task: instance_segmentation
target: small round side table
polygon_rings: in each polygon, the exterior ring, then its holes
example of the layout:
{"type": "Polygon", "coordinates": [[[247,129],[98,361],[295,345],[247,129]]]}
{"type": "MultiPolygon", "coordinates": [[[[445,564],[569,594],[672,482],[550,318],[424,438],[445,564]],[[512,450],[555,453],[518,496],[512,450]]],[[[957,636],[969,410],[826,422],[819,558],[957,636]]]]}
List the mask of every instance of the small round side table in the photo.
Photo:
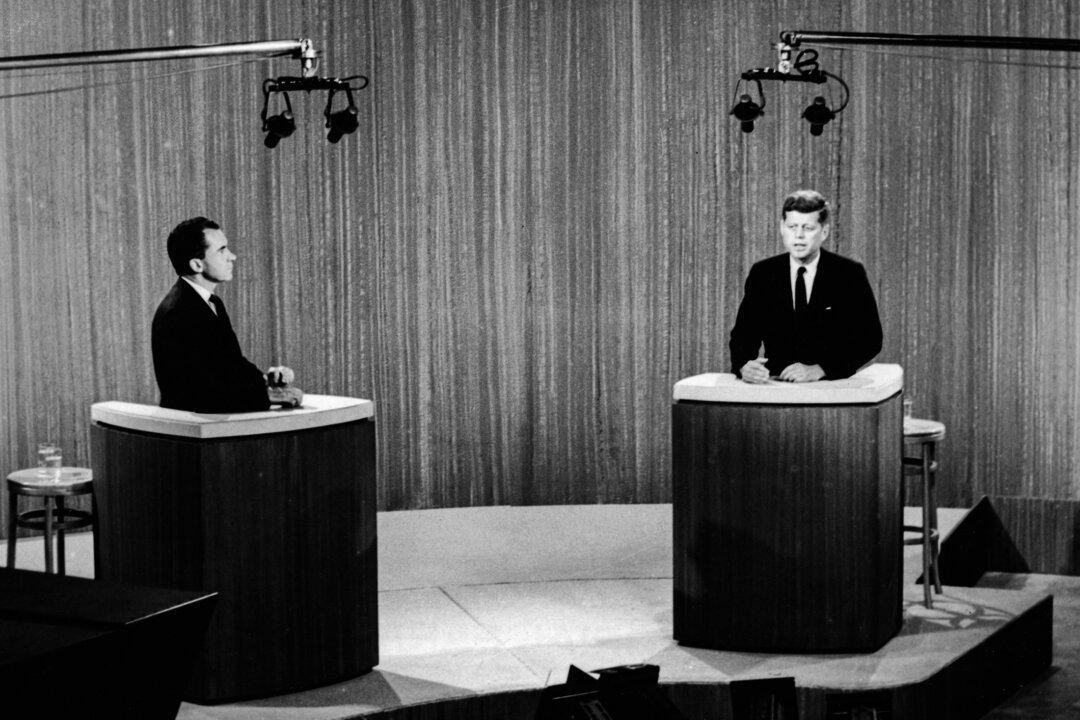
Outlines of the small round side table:
{"type": "Polygon", "coordinates": [[[7,475],[7,488],[9,496],[7,567],[12,568],[15,562],[16,532],[19,527],[44,530],[45,573],[53,573],[52,537],[55,530],[57,538],[57,569],[59,575],[65,575],[65,554],[64,539],[66,531],[86,527],[93,527],[95,520],[95,512],[64,507],[64,498],[92,494],[93,475],[89,468],[75,467],[61,467],[58,479],[51,475],[43,476],[37,468],[19,470],[7,475]],[[18,496],[39,497],[44,498],[44,507],[18,513],[18,496]]]}

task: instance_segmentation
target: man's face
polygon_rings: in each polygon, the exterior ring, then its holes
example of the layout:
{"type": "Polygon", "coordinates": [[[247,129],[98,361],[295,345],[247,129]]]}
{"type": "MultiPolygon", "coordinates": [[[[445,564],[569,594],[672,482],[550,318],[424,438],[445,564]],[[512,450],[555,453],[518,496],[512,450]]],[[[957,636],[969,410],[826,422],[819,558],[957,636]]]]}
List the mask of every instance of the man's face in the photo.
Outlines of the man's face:
{"type": "Polygon", "coordinates": [[[236,258],[227,245],[227,238],[221,229],[204,229],[205,249],[204,258],[191,260],[192,268],[209,282],[214,283],[226,282],[232,279],[233,273],[233,264],[236,258]]]}
{"type": "Polygon", "coordinates": [[[822,244],[828,236],[830,225],[820,223],[818,210],[808,213],[788,211],[781,222],[781,232],[783,243],[792,258],[799,262],[804,264],[812,262],[817,256],[822,244]]]}

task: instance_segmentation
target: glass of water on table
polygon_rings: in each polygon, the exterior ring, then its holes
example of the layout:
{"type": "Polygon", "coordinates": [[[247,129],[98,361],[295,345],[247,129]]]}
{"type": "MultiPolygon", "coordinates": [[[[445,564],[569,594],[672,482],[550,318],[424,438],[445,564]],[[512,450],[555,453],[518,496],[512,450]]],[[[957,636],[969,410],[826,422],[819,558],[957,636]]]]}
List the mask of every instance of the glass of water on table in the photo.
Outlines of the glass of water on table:
{"type": "Polygon", "coordinates": [[[40,478],[56,482],[60,480],[62,461],[62,455],[60,446],[54,443],[48,442],[38,443],[38,474],[40,478]]]}

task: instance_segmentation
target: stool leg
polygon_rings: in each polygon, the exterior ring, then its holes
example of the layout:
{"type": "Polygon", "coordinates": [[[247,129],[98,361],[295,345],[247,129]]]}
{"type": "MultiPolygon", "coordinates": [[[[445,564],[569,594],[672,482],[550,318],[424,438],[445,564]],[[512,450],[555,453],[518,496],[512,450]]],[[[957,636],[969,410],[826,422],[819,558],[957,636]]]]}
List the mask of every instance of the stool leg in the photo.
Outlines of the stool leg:
{"type": "Polygon", "coordinates": [[[103,576],[100,567],[100,535],[98,532],[98,511],[96,497],[96,493],[91,492],[91,511],[92,515],[91,530],[92,534],[93,570],[93,577],[97,578],[103,576]]]}
{"type": "Polygon", "coordinates": [[[18,509],[17,495],[9,489],[9,511],[7,541],[7,568],[13,568],[15,564],[16,541],[17,529],[17,507],[18,509]]]}
{"type": "Polygon", "coordinates": [[[53,574],[52,538],[53,528],[53,521],[52,508],[50,504],[50,498],[46,497],[44,508],[44,537],[45,569],[46,573],[53,574]]]}
{"type": "Polygon", "coordinates": [[[65,540],[65,532],[63,528],[63,523],[65,519],[64,508],[64,500],[62,496],[55,497],[57,515],[57,519],[60,525],[57,529],[57,541],[56,545],[57,557],[57,565],[58,575],[66,575],[65,540]]]}
{"type": "Polygon", "coordinates": [[[931,455],[927,443],[922,443],[922,554],[923,576],[924,604],[927,608],[932,608],[931,585],[933,579],[931,575],[931,557],[932,547],[930,535],[930,512],[929,505],[930,461],[931,455]]]}
{"type": "Polygon", "coordinates": [[[935,592],[939,595],[943,593],[939,572],[939,543],[940,539],[936,534],[938,529],[936,499],[935,494],[936,474],[933,468],[936,461],[936,443],[929,443],[928,454],[930,465],[929,480],[926,490],[926,503],[929,507],[930,527],[935,533],[931,543],[931,565],[935,592]]]}

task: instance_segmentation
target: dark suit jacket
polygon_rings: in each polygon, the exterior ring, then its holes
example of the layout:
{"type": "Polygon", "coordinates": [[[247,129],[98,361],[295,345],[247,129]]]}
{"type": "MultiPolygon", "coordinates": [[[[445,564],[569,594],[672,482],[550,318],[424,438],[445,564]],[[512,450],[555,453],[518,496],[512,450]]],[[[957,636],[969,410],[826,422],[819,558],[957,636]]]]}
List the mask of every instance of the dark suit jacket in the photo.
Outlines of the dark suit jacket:
{"type": "Polygon", "coordinates": [[[875,299],[863,266],[857,262],[822,249],[804,323],[797,327],[793,305],[788,254],[782,254],[756,263],[750,271],[729,343],[733,372],[737,373],[746,362],[755,358],[762,343],[770,374],[776,375],[791,363],[820,364],[827,380],[848,377],[879,354],[882,344],[882,332],[875,299]]]}
{"type": "Polygon", "coordinates": [[[227,314],[217,315],[185,280],[179,278],[158,307],[152,322],[152,351],[155,373],[160,391],[162,407],[202,412],[226,413],[265,410],[270,408],[263,373],[243,356],[227,314]]]}

